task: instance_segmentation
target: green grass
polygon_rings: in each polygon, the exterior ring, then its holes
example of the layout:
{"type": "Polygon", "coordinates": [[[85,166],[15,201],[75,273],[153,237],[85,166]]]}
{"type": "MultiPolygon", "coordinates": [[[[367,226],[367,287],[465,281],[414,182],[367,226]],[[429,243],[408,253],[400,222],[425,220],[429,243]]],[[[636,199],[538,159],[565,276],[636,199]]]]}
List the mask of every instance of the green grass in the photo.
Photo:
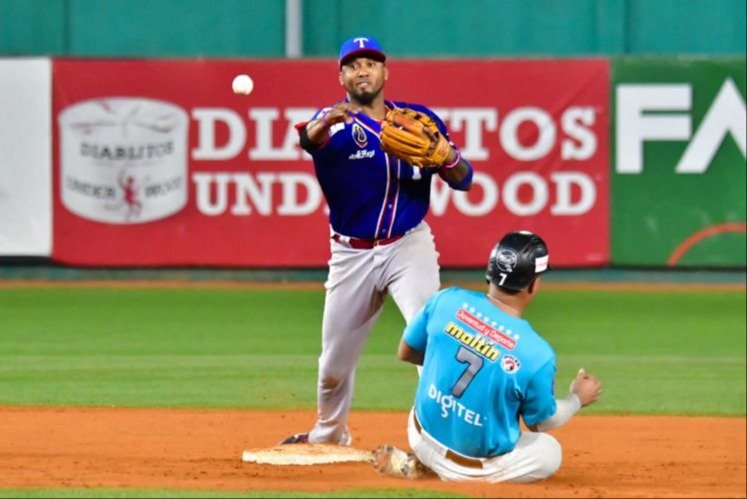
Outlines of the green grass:
{"type": "Polygon", "coordinates": [[[303,492],[251,491],[241,492],[222,492],[177,490],[88,488],[82,489],[71,489],[0,489],[0,498],[94,498],[225,498],[231,499],[250,498],[397,498],[464,497],[446,492],[415,489],[384,489],[372,490],[366,489],[319,493],[303,492]]]}
{"type": "Polygon", "coordinates": [[[680,292],[570,292],[554,291],[539,295],[526,316],[554,347],[558,357],[560,385],[558,390],[565,390],[579,366],[596,374],[605,384],[603,400],[587,408],[584,412],[745,415],[746,386],[745,363],[747,316],[745,293],[704,291],[680,292]]]}
{"type": "MultiPolygon", "coordinates": [[[[0,404],[276,408],[314,408],[317,362],[321,346],[320,334],[323,299],[322,291],[167,289],[0,289],[0,404]]],[[[528,310],[527,317],[555,349],[558,357],[558,392],[562,395],[579,366],[598,375],[606,385],[603,399],[584,412],[745,415],[745,293],[704,291],[671,292],[587,292],[543,290],[528,310]]],[[[396,360],[395,353],[404,322],[390,300],[366,347],[358,371],[354,410],[405,410],[411,403],[417,378],[414,367],[396,360]]]]}

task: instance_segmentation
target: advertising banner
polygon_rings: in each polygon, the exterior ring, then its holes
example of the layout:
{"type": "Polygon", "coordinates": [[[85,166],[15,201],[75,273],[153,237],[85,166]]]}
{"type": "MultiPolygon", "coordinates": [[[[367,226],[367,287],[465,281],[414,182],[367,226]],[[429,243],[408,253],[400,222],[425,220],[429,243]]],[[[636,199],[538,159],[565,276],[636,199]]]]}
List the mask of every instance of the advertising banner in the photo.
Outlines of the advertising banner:
{"type": "Polygon", "coordinates": [[[51,61],[47,59],[0,59],[0,256],[28,256],[49,257],[51,252],[52,227],[51,190],[51,61]]]}
{"type": "Polygon", "coordinates": [[[613,66],[614,92],[614,171],[612,183],[612,263],[618,265],[705,267],[744,267],[746,243],[745,147],[746,139],[745,86],[745,58],[737,59],[661,59],[615,60],[613,66]]]}
{"type": "MultiPolygon", "coordinates": [[[[261,267],[323,267],[329,257],[329,232],[325,200],[317,182],[310,156],[300,149],[294,124],[309,119],[317,109],[344,99],[335,60],[274,61],[234,60],[188,61],[110,61],[58,60],[54,61],[54,259],[71,264],[116,266],[189,265],[261,267]],[[242,73],[250,74],[255,87],[249,95],[235,95],[230,87],[233,77],[242,73]]],[[[609,262],[608,62],[601,60],[388,62],[387,99],[428,104],[444,119],[456,144],[475,167],[474,185],[470,193],[455,192],[436,179],[427,220],[434,232],[442,266],[485,266],[490,250],[504,231],[526,229],[540,233],[549,244],[554,266],[603,266],[609,262]]]]}

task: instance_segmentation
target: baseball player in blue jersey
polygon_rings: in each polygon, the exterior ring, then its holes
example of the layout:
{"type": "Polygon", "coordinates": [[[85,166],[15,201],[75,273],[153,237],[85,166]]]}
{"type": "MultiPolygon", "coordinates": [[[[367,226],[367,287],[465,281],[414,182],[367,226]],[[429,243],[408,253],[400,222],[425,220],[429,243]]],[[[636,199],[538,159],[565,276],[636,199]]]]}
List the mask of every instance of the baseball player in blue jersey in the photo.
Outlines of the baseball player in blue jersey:
{"type": "Polygon", "coordinates": [[[455,287],[445,289],[434,295],[405,329],[399,349],[399,358],[423,366],[413,408],[408,420],[408,438],[413,455],[387,445],[376,450],[376,466],[381,472],[403,476],[413,476],[423,471],[421,464],[446,481],[528,482],[548,478],[561,466],[561,447],[556,439],[544,432],[562,425],[583,407],[596,401],[601,393],[601,382],[581,369],[572,383],[569,396],[556,400],[554,392],[556,358],[552,348],[521,315],[539,289],[540,277],[549,267],[548,247],[538,235],[523,231],[505,235],[491,253],[486,275],[489,286],[487,294],[455,287]],[[531,431],[522,433],[519,424],[520,417],[531,431]]]}
{"type": "Polygon", "coordinates": [[[472,167],[449,141],[445,124],[426,106],[386,100],[383,91],[388,75],[385,55],[375,38],[360,36],[343,42],[339,55],[339,80],[347,95],[342,101],[318,111],[310,122],[297,125],[301,147],[311,154],[316,174],[329,208],[331,258],[329,262],[322,330],[322,351],[319,360],[317,421],[310,433],[299,433],[288,438],[281,443],[321,443],[350,445],[348,418],[352,400],[356,365],[367,338],[381,312],[387,293],[391,295],[408,323],[430,296],[440,288],[438,258],[432,233],[423,219],[428,211],[432,176],[439,175],[452,189],[467,190],[471,187],[472,167]],[[421,168],[382,149],[382,128],[388,113],[401,108],[410,108],[414,114],[433,123],[434,146],[427,152],[442,158],[421,168]]]}

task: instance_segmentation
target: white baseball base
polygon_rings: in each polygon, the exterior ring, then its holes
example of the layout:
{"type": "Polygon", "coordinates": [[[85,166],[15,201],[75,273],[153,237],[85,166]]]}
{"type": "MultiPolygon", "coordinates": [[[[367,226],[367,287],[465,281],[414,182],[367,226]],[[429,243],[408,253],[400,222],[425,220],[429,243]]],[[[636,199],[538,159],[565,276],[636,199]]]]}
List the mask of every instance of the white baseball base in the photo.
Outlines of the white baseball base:
{"type": "Polygon", "coordinates": [[[371,451],[336,445],[316,444],[294,444],[290,445],[281,445],[270,448],[258,448],[242,451],[242,462],[261,464],[276,465],[299,465],[303,466],[349,462],[372,462],[373,455],[371,451]]]}

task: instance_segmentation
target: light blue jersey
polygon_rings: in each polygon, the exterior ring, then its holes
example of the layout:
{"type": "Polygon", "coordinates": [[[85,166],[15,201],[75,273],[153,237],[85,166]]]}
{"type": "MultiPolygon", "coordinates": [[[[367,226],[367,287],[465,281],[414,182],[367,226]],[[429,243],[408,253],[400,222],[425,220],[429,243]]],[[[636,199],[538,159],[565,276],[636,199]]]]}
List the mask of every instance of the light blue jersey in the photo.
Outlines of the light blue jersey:
{"type": "Polygon", "coordinates": [[[555,413],[554,381],[556,370],[555,354],[549,344],[536,333],[527,321],[506,314],[491,303],[485,294],[452,286],[435,294],[405,329],[403,340],[414,349],[425,353],[423,368],[415,400],[415,410],[422,427],[440,443],[464,455],[474,457],[493,457],[513,450],[520,436],[519,415],[528,426],[545,420],[555,413]]]}

